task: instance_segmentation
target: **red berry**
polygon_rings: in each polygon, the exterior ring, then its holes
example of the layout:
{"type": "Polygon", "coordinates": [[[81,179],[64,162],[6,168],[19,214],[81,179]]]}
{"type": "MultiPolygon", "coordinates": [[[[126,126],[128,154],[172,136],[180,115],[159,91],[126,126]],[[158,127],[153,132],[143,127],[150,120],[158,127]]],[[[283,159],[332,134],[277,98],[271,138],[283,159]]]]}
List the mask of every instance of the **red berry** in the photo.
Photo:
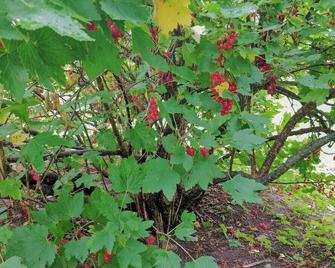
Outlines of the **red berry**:
{"type": "Polygon", "coordinates": [[[40,182],[41,181],[41,177],[37,174],[36,174],[32,176],[32,179],[36,182],[40,182]]]}
{"type": "Polygon", "coordinates": [[[154,42],[157,43],[158,43],[158,28],[156,27],[151,27],[150,30],[151,37],[154,42]]]}
{"type": "Polygon", "coordinates": [[[200,147],[200,152],[203,157],[207,157],[208,155],[208,149],[204,147],[202,147],[201,149],[200,147]]]}
{"type": "Polygon", "coordinates": [[[84,263],[83,266],[83,268],[91,268],[91,267],[88,263],[84,263]]]}
{"type": "Polygon", "coordinates": [[[188,147],[190,146],[186,147],[186,152],[189,156],[193,157],[195,154],[195,149],[192,147],[188,147]]]}
{"type": "Polygon", "coordinates": [[[212,87],[215,87],[223,82],[227,81],[226,80],[226,78],[217,71],[216,71],[211,75],[210,79],[212,83],[212,87]]]}
{"type": "Polygon", "coordinates": [[[97,29],[97,25],[91,22],[88,22],[86,25],[87,30],[91,32],[95,31],[97,29]]]}
{"type": "Polygon", "coordinates": [[[271,228],[266,224],[264,223],[261,223],[260,222],[259,227],[265,231],[267,231],[271,228]]]}
{"type": "Polygon", "coordinates": [[[113,255],[113,253],[111,252],[106,251],[104,254],[103,259],[104,263],[107,264],[109,263],[113,255]]]}
{"type": "Polygon", "coordinates": [[[120,37],[122,37],[122,34],[119,28],[110,18],[106,18],[106,22],[109,27],[112,34],[112,36],[114,40],[115,43],[118,43],[120,37]]]}
{"type": "Polygon", "coordinates": [[[154,245],[156,240],[155,236],[154,235],[150,235],[146,240],[147,245],[154,245]]]}
{"type": "Polygon", "coordinates": [[[297,184],[293,187],[297,190],[300,190],[301,189],[301,185],[297,184]]]}
{"type": "Polygon", "coordinates": [[[163,56],[165,58],[169,58],[170,54],[170,52],[168,51],[164,51],[163,56]]]}
{"type": "Polygon", "coordinates": [[[233,82],[229,84],[229,91],[233,92],[231,93],[236,93],[237,91],[237,86],[235,82],[233,82]]]}
{"type": "Polygon", "coordinates": [[[158,118],[159,112],[156,100],[154,98],[150,98],[149,103],[149,107],[147,112],[147,116],[146,118],[147,122],[152,122],[157,120],[158,118]]]}
{"type": "Polygon", "coordinates": [[[273,95],[276,93],[276,84],[272,82],[267,86],[267,90],[268,94],[273,95]]]}

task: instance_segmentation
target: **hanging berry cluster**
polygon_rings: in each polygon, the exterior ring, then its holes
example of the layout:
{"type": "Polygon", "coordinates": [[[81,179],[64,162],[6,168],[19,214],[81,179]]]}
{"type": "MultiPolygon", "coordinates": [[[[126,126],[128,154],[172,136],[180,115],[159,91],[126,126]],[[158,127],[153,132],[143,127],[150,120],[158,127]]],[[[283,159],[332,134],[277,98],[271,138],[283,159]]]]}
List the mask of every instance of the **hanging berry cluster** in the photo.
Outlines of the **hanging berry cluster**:
{"type": "Polygon", "coordinates": [[[41,180],[41,178],[38,174],[36,170],[32,167],[28,170],[30,171],[28,172],[29,174],[35,182],[40,182],[41,180]]]}
{"type": "Polygon", "coordinates": [[[211,86],[212,92],[214,96],[215,101],[222,105],[221,115],[225,115],[229,114],[232,108],[233,104],[233,100],[221,97],[219,91],[218,93],[217,87],[225,83],[229,84],[228,85],[228,90],[235,94],[237,93],[237,87],[235,82],[233,82],[229,83],[226,78],[226,77],[222,75],[218,72],[217,71],[212,74],[210,78],[212,83],[211,86]]]}
{"type": "Polygon", "coordinates": [[[159,39],[158,41],[158,31],[159,33],[158,27],[152,26],[150,28],[150,32],[152,40],[156,43],[158,43],[159,39]]]}
{"type": "Polygon", "coordinates": [[[224,38],[217,41],[217,50],[219,51],[219,55],[217,59],[219,67],[223,65],[223,51],[231,49],[236,41],[237,37],[237,34],[234,32],[233,31],[230,35],[226,35],[224,38]]]}
{"type": "Polygon", "coordinates": [[[92,22],[88,22],[86,25],[87,30],[91,32],[95,31],[97,29],[97,25],[92,22]]]}
{"type": "Polygon", "coordinates": [[[110,18],[106,18],[106,22],[109,27],[110,30],[115,43],[118,43],[120,38],[123,36],[123,35],[119,28],[110,18]]]}
{"type": "Polygon", "coordinates": [[[131,98],[131,102],[133,102],[137,108],[142,109],[143,107],[143,103],[140,101],[138,96],[132,96],[131,98]]]}
{"type": "Polygon", "coordinates": [[[158,118],[159,112],[156,100],[154,98],[150,98],[149,101],[149,105],[146,119],[148,123],[156,121],[158,118]]]}
{"type": "MultiPolygon", "coordinates": [[[[264,55],[255,58],[256,66],[265,74],[267,74],[271,69],[272,71],[272,65],[267,63],[266,62],[265,56],[264,55]]],[[[275,76],[267,76],[266,80],[267,82],[267,90],[268,94],[273,95],[276,93],[276,82],[278,78],[275,76]]]]}
{"type": "MultiPolygon", "coordinates": [[[[187,146],[186,148],[186,152],[189,156],[193,157],[195,154],[195,149],[193,147],[187,146]]],[[[205,147],[201,147],[200,149],[200,153],[205,159],[208,156],[209,152],[209,150],[205,147]]]]}
{"type": "Polygon", "coordinates": [[[173,83],[174,81],[172,72],[168,71],[169,72],[158,71],[158,79],[160,83],[164,85],[168,88],[172,88],[173,87],[173,83]]]}

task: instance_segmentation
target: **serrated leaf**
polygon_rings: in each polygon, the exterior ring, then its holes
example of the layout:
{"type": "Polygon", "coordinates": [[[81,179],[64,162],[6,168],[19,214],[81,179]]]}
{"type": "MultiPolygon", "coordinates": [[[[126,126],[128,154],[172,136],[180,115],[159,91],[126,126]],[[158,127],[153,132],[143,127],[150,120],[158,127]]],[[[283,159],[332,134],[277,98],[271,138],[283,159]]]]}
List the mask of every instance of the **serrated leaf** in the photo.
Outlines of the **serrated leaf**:
{"type": "Polygon", "coordinates": [[[130,21],[136,24],[140,22],[146,22],[150,19],[151,11],[149,6],[145,5],[145,2],[141,0],[136,1],[130,0],[103,0],[100,2],[102,10],[106,12],[112,19],[119,20],[125,20],[130,21]]]}
{"type": "Polygon", "coordinates": [[[59,0],[60,3],[62,7],[69,11],[70,15],[79,19],[84,18],[91,20],[100,20],[101,18],[97,10],[96,6],[94,2],[90,0],[81,0],[79,6],[77,0],[59,0]]]}
{"type": "Polygon", "coordinates": [[[323,88],[325,89],[309,89],[307,92],[301,99],[302,102],[316,102],[317,105],[320,105],[324,103],[327,99],[329,95],[329,89],[323,88]]]}
{"type": "Polygon", "coordinates": [[[125,136],[129,141],[132,146],[137,150],[144,149],[151,152],[156,150],[156,142],[155,140],[157,136],[157,132],[152,128],[143,124],[144,123],[137,123],[135,127],[126,131],[125,136]]]}
{"type": "Polygon", "coordinates": [[[311,75],[306,75],[303,77],[301,77],[297,79],[297,82],[300,84],[313,89],[329,89],[329,85],[327,81],[321,79],[317,79],[317,78],[311,75]]]}
{"type": "Polygon", "coordinates": [[[205,158],[200,155],[201,154],[195,154],[193,162],[193,166],[190,172],[190,176],[184,179],[183,182],[184,185],[186,190],[190,189],[198,184],[202,189],[207,189],[208,185],[212,182],[214,178],[222,176],[222,172],[221,172],[216,163],[216,158],[212,155],[208,156],[205,158]]]}
{"type": "Polygon", "coordinates": [[[100,250],[105,248],[107,251],[112,252],[114,245],[116,232],[118,231],[118,227],[113,223],[115,222],[108,222],[104,229],[95,232],[90,238],[88,242],[88,246],[91,252],[96,252],[100,250]]]}
{"type": "Polygon", "coordinates": [[[171,31],[179,25],[186,26],[190,26],[192,19],[191,12],[188,7],[190,3],[190,0],[154,0],[154,13],[153,17],[159,26],[163,34],[167,35],[171,31]]]}
{"type": "Polygon", "coordinates": [[[180,262],[181,261],[179,256],[173,252],[165,250],[159,250],[159,252],[155,257],[156,260],[155,265],[154,267],[159,268],[179,268],[181,267],[180,262]]]}
{"type": "Polygon", "coordinates": [[[178,225],[177,226],[174,233],[175,233],[176,237],[181,240],[192,241],[197,241],[197,238],[193,236],[192,235],[196,232],[194,228],[194,224],[192,224],[196,221],[196,217],[194,213],[190,213],[190,212],[185,211],[182,213],[181,220],[182,222],[178,225]]]}
{"type": "Polygon", "coordinates": [[[241,150],[245,150],[250,153],[252,152],[252,149],[259,145],[263,144],[266,140],[267,139],[258,136],[254,134],[252,129],[245,129],[241,130],[235,131],[229,133],[224,137],[224,141],[225,143],[230,145],[237,149],[241,150]]]}
{"type": "Polygon", "coordinates": [[[72,218],[80,216],[81,212],[82,212],[83,208],[84,201],[83,192],[78,193],[73,196],[66,190],[61,189],[60,195],[57,202],[55,203],[49,203],[45,206],[47,215],[55,221],[58,221],[69,220],[72,218]]]}
{"type": "Polygon", "coordinates": [[[222,14],[224,18],[238,18],[246,16],[251,13],[256,12],[258,8],[255,4],[251,3],[245,3],[239,7],[227,8],[222,8],[221,10],[221,14],[222,14]]]}
{"type": "Polygon", "coordinates": [[[56,252],[56,245],[55,245],[48,241],[48,231],[47,227],[39,225],[31,225],[27,227],[21,226],[15,229],[7,247],[7,257],[15,256],[22,257],[23,263],[27,265],[27,267],[44,268],[48,265],[52,264],[54,260],[56,252]]]}
{"type": "Polygon", "coordinates": [[[70,37],[80,41],[93,41],[93,39],[87,35],[82,26],[78,21],[74,20],[69,16],[65,13],[60,10],[53,7],[42,0],[38,0],[31,2],[27,3],[23,1],[15,0],[10,1],[4,1],[5,6],[4,9],[8,12],[8,16],[13,20],[17,21],[18,24],[23,28],[27,30],[35,30],[39,29],[43,27],[49,27],[60,35],[70,37]]]}
{"type": "Polygon", "coordinates": [[[179,174],[174,171],[170,166],[168,160],[160,158],[156,159],[152,159],[146,162],[143,166],[145,176],[143,182],[143,192],[149,193],[154,192],[159,192],[161,189],[168,200],[172,200],[174,193],[175,195],[177,185],[180,180],[179,174]]]}
{"type": "Polygon", "coordinates": [[[219,268],[219,267],[216,263],[213,257],[209,256],[202,256],[194,261],[186,263],[184,268],[205,268],[203,267],[210,268],[219,268]]]}
{"type": "Polygon", "coordinates": [[[0,12],[0,38],[11,40],[21,40],[22,38],[22,37],[15,27],[13,25],[11,22],[4,13],[0,12]]]}
{"type": "Polygon", "coordinates": [[[237,175],[232,179],[223,183],[222,184],[223,190],[227,193],[231,195],[231,196],[235,201],[237,203],[241,205],[245,202],[253,203],[262,204],[262,199],[258,196],[258,192],[263,190],[267,188],[263,185],[264,184],[259,183],[254,180],[246,178],[240,175],[237,175]]]}
{"type": "Polygon", "coordinates": [[[2,140],[6,138],[7,136],[12,134],[16,132],[17,130],[17,128],[15,124],[4,124],[0,126],[0,140],[2,140]]]}
{"type": "Polygon", "coordinates": [[[115,45],[115,44],[108,40],[108,38],[99,30],[98,30],[91,34],[97,40],[94,42],[90,42],[87,47],[87,55],[83,62],[84,67],[90,79],[94,79],[105,70],[109,70],[117,75],[120,71],[121,67],[121,62],[119,54],[119,51],[115,45]]]}
{"type": "Polygon", "coordinates": [[[111,130],[105,130],[107,131],[102,131],[98,133],[96,137],[98,144],[107,149],[112,150],[116,150],[117,148],[116,138],[111,130]]]}
{"type": "Polygon", "coordinates": [[[142,267],[142,258],[140,254],[141,253],[145,251],[146,247],[144,244],[138,241],[134,240],[128,240],[123,249],[120,250],[116,255],[117,260],[120,266],[125,268],[128,267],[133,267],[138,268],[142,267]]]}
{"type": "Polygon", "coordinates": [[[84,262],[88,256],[88,243],[89,237],[83,237],[79,240],[73,240],[65,244],[64,249],[65,256],[67,260],[71,260],[69,259],[74,258],[77,260],[81,263],[85,263],[84,262]]]}
{"type": "Polygon", "coordinates": [[[21,263],[21,259],[19,257],[15,256],[13,257],[12,257],[5,261],[4,263],[0,264],[0,268],[27,268],[27,266],[26,266],[21,263]]]}
{"type": "Polygon", "coordinates": [[[2,226],[0,226],[0,243],[6,245],[11,237],[12,236],[12,232],[9,228],[8,226],[4,225],[2,226]]]}
{"type": "Polygon", "coordinates": [[[15,98],[16,102],[21,103],[24,95],[27,84],[28,78],[28,73],[26,69],[21,65],[18,59],[13,56],[8,55],[0,57],[0,70],[2,71],[0,74],[0,80],[4,85],[6,90],[10,92],[11,95],[15,98]]]}
{"type": "Polygon", "coordinates": [[[111,181],[113,190],[118,192],[133,193],[139,193],[142,185],[142,176],[139,171],[140,170],[139,166],[137,162],[133,156],[132,156],[127,159],[122,159],[120,166],[112,165],[109,168],[109,178],[111,181]]]}
{"type": "Polygon", "coordinates": [[[8,197],[12,198],[16,200],[22,200],[21,187],[22,184],[20,180],[12,179],[6,178],[8,179],[0,180],[0,197],[8,197]]]}

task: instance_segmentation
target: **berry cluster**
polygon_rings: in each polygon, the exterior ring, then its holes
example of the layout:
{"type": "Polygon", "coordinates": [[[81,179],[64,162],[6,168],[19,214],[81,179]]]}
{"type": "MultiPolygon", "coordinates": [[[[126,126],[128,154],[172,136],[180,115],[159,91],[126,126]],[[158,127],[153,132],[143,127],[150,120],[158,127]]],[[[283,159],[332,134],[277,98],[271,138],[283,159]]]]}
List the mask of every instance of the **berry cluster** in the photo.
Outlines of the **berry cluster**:
{"type": "Polygon", "coordinates": [[[267,73],[268,72],[272,69],[272,65],[267,63],[266,64],[266,60],[264,56],[257,56],[255,59],[256,65],[263,73],[267,73]]]}
{"type": "MultiPolygon", "coordinates": [[[[193,147],[187,146],[186,148],[186,152],[189,156],[193,157],[195,154],[195,149],[193,147]]],[[[205,147],[201,147],[200,149],[200,153],[203,157],[207,157],[209,153],[208,149],[205,147]]]]}
{"type": "Polygon", "coordinates": [[[221,97],[219,91],[218,93],[217,87],[223,84],[223,83],[227,83],[228,85],[228,90],[235,94],[237,93],[237,86],[235,82],[228,83],[228,82],[225,76],[222,75],[217,71],[212,74],[210,78],[212,83],[211,87],[214,97],[215,101],[222,105],[221,115],[225,115],[229,114],[232,108],[233,104],[233,100],[221,97]]]}
{"type": "Polygon", "coordinates": [[[143,107],[143,103],[139,101],[138,96],[132,96],[131,98],[131,102],[133,102],[137,108],[138,107],[140,109],[144,108],[143,107]]]}
{"type": "Polygon", "coordinates": [[[168,88],[172,88],[173,87],[173,83],[174,81],[172,72],[168,71],[169,72],[159,71],[158,72],[158,80],[168,88]]]}
{"type": "Polygon", "coordinates": [[[103,259],[104,263],[107,264],[109,263],[111,259],[114,254],[111,252],[106,251],[104,254],[103,259]]]}
{"type": "Polygon", "coordinates": [[[158,118],[159,112],[156,100],[154,98],[150,98],[149,102],[149,106],[146,119],[148,123],[149,122],[153,122],[157,120],[158,118]]]}
{"type": "Polygon", "coordinates": [[[223,39],[217,41],[217,49],[221,54],[223,49],[228,50],[232,48],[237,38],[237,34],[234,32],[233,31],[230,35],[226,35],[223,39]]]}
{"type": "Polygon", "coordinates": [[[156,43],[158,43],[158,31],[159,33],[158,27],[156,27],[152,26],[151,28],[150,26],[150,32],[152,40],[156,43]]]}
{"type": "Polygon", "coordinates": [[[91,32],[95,31],[97,29],[97,25],[92,22],[88,22],[86,25],[87,30],[91,32]]]}
{"type": "Polygon", "coordinates": [[[273,95],[276,93],[276,82],[278,78],[275,76],[271,76],[267,77],[267,82],[268,82],[267,86],[267,90],[268,94],[273,95]]]}
{"type": "Polygon", "coordinates": [[[154,245],[156,240],[155,236],[154,235],[150,235],[146,240],[147,245],[154,245]]]}
{"type": "Polygon", "coordinates": [[[29,174],[35,182],[40,182],[41,180],[41,178],[38,174],[36,170],[32,167],[28,170],[30,171],[28,172],[29,174]]]}
{"type": "Polygon", "coordinates": [[[120,38],[123,36],[123,35],[120,30],[118,26],[109,18],[106,18],[106,22],[109,27],[110,30],[115,43],[118,43],[120,38]]]}

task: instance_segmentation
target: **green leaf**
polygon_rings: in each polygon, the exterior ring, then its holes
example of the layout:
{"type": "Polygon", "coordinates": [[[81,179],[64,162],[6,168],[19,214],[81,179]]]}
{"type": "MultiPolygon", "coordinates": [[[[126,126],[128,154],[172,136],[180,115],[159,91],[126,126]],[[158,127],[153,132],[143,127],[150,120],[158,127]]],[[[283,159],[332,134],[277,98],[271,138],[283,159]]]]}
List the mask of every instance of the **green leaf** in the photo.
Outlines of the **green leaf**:
{"type": "Polygon", "coordinates": [[[12,179],[6,178],[8,179],[0,180],[0,197],[8,197],[12,198],[16,200],[22,200],[21,187],[22,184],[20,180],[12,179]]]}
{"type": "Polygon", "coordinates": [[[250,14],[251,13],[256,12],[258,8],[255,4],[251,3],[245,3],[239,7],[227,8],[223,8],[222,7],[221,12],[224,18],[238,18],[246,16],[250,14]]]}
{"type": "Polygon", "coordinates": [[[302,102],[312,102],[310,101],[316,102],[317,105],[320,105],[324,103],[327,99],[329,95],[329,89],[323,88],[324,89],[318,88],[320,89],[309,89],[307,92],[301,99],[302,102]]]}
{"type": "Polygon", "coordinates": [[[165,71],[169,71],[169,67],[166,62],[161,56],[155,55],[151,51],[155,46],[148,34],[138,27],[132,29],[133,51],[135,53],[139,53],[145,62],[146,61],[149,65],[153,66],[159,70],[165,71]]]}
{"type": "Polygon", "coordinates": [[[318,79],[315,77],[311,75],[306,75],[303,77],[301,77],[297,79],[297,82],[302,85],[313,89],[329,89],[329,85],[328,82],[322,79],[318,79]]]}
{"type": "Polygon", "coordinates": [[[185,211],[182,213],[181,220],[182,222],[176,227],[175,232],[176,237],[181,240],[192,241],[197,241],[197,238],[192,236],[196,231],[194,229],[194,222],[196,221],[196,217],[194,213],[192,211],[192,213],[185,211]]]}
{"type": "Polygon", "coordinates": [[[143,166],[144,173],[145,175],[143,183],[143,192],[149,193],[163,191],[164,195],[166,196],[168,200],[172,200],[174,194],[175,194],[177,186],[180,180],[179,174],[174,171],[170,166],[168,160],[163,159],[159,158],[157,159],[152,159],[146,162],[143,166]]]}
{"type": "Polygon", "coordinates": [[[116,138],[111,130],[105,130],[107,131],[102,131],[98,133],[96,137],[98,144],[107,149],[112,150],[116,150],[117,148],[116,138]]]}
{"type": "Polygon", "coordinates": [[[185,178],[183,181],[186,190],[190,189],[198,184],[202,189],[207,189],[208,185],[212,182],[214,178],[219,177],[223,175],[216,163],[216,159],[215,156],[211,155],[206,157],[207,158],[202,157],[201,155],[197,153],[194,157],[193,164],[190,177],[185,178]]]}
{"type": "Polygon", "coordinates": [[[210,256],[203,256],[191,262],[187,262],[184,268],[205,268],[203,267],[210,268],[219,268],[219,267],[215,262],[214,258],[210,256]]]}
{"type": "Polygon", "coordinates": [[[151,9],[147,6],[143,0],[132,1],[134,0],[103,0],[100,2],[102,10],[106,12],[112,19],[119,20],[123,20],[130,21],[136,24],[140,22],[147,22],[151,16],[151,9]]]}
{"type": "Polygon", "coordinates": [[[184,168],[188,171],[192,168],[192,164],[193,164],[192,158],[185,153],[185,151],[184,147],[180,145],[177,139],[174,135],[169,135],[162,138],[162,143],[164,148],[167,152],[171,154],[171,163],[174,164],[183,164],[184,168]]]}
{"type": "Polygon", "coordinates": [[[0,264],[0,268],[27,268],[27,266],[26,266],[21,263],[21,259],[19,257],[15,256],[13,257],[12,257],[5,261],[4,263],[0,264]]]}
{"type": "Polygon", "coordinates": [[[2,226],[0,226],[0,243],[6,245],[11,237],[12,236],[12,232],[9,228],[8,226],[4,225],[2,226]]]}
{"type": "Polygon", "coordinates": [[[140,254],[141,253],[145,251],[146,247],[144,244],[138,241],[134,240],[128,240],[126,244],[123,249],[119,250],[115,256],[116,257],[119,264],[121,268],[132,267],[138,268],[142,267],[142,258],[140,254]]]}
{"type": "Polygon", "coordinates": [[[54,260],[56,252],[56,245],[55,245],[48,241],[48,231],[47,227],[39,225],[30,225],[29,227],[21,226],[17,228],[13,231],[13,235],[9,242],[7,249],[7,257],[15,256],[22,257],[23,263],[27,265],[27,267],[42,268],[52,264],[54,260]]]}
{"type": "Polygon", "coordinates": [[[64,12],[49,5],[45,1],[41,0],[36,0],[32,2],[27,3],[23,1],[17,0],[10,1],[4,1],[4,10],[8,11],[8,15],[12,20],[16,20],[21,27],[27,30],[35,30],[39,29],[43,27],[49,27],[60,35],[70,37],[80,41],[92,41],[93,39],[87,35],[83,29],[83,27],[78,21],[74,20],[64,12]]]}
{"type": "Polygon", "coordinates": [[[14,133],[18,130],[16,125],[14,124],[4,124],[0,126],[0,140],[3,140],[4,139],[8,136],[14,133]]]}
{"type": "Polygon", "coordinates": [[[45,144],[46,145],[53,146],[64,145],[71,146],[72,143],[58,136],[54,135],[50,132],[45,132],[36,136],[27,144],[22,148],[21,153],[22,157],[29,162],[35,167],[38,172],[42,172],[44,167],[43,153],[45,144]]]}
{"type": "Polygon", "coordinates": [[[84,67],[90,79],[94,79],[104,71],[109,70],[114,73],[117,74],[121,71],[121,62],[119,54],[119,51],[115,45],[115,44],[108,40],[107,36],[103,35],[102,30],[98,30],[91,34],[97,40],[94,42],[90,42],[87,47],[87,55],[83,62],[84,67]]]}
{"type": "Polygon", "coordinates": [[[27,84],[28,78],[28,73],[26,69],[21,65],[18,59],[13,56],[8,55],[0,57],[0,70],[2,71],[0,74],[0,81],[4,84],[6,91],[7,89],[14,98],[15,98],[16,102],[21,103],[24,95],[27,84]]]}
{"type": "Polygon", "coordinates": [[[46,208],[47,215],[55,221],[57,222],[58,221],[69,220],[76,217],[80,216],[81,213],[83,209],[84,199],[83,192],[78,193],[73,196],[69,193],[68,189],[63,188],[60,193],[60,195],[57,202],[55,203],[49,203],[45,206],[46,208]]]}
{"type": "Polygon", "coordinates": [[[65,38],[58,35],[47,27],[39,30],[29,33],[29,42],[26,42],[21,45],[18,50],[20,56],[23,64],[28,70],[31,77],[35,79],[37,78],[43,84],[49,88],[52,87],[52,78],[58,82],[63,84],[65,83],[64,66],[65,64],[70,63],[75,59],[75,55],[70,49],[65,42],[65,38]],[[48,68],[41,68],[41,66],[48,66],[48,68]]]}
{"type": "Polygon", "coordinates": [[[112,189],[118,192],[133,193],[139,193],[142,185],[142,176],[139,171],[140,170],[139,166],[137,162],[133,156],[122,160],[120,166],[112,165],[109,168],[109,177],[112,183],[112,189]]]}
{"type": "Polygon", "coordinates": [[[84,263],[84,262],[88,256],[88,243],[89,237],[83,237],[79,240],[73,240],[64,245],[64,251],[66,259],[69,260],[73,257],[79,261],[80,263],[84,263]]]}
{"type": "Polygon", "coordinates": [[[173,252],[165,250],[159,250],[158,254],[155,256],[156,258],[155,266],[153,267],[160,268],[179,268],[181,267],[180,262],[181,261],[179,256],[173,252]]]}
{"type": "Polygon", "coordinates": [[[144,149],[151,152],[156,150],[156,142],[155,140],[157,136],[157,132],[152,128],[142,123],[137,123],[135,127],[126,131],[125,136],[136,150],[144,149]]]}
{"type": "Polygon", "coordinates": [[[100,20],[101,18],[98,12],[95,4],[94,1],[90,0],[81,0],[79,6],[77,0],[55,0],[60,2],[59,3],[59,4],[68,11],[69,11],[70,15],[79,19],[84,18],[88,19],[89,20],[100,20]]]}
{"type": "Polygon", "coordinates": [[[223,189],[226,193],[230,194],[237,204],[242,205],[244,201],[245,202],[253,203],[262,204],[262,199],[258,196],[258,192],[263,190],[267,188],[263,185],[264,184],[259,183],[254,180],[246,178],[240,175],[237,175],[232,179],[223,183],[222,184],[223,189]]]}
{"type": "Polygon", "coordinates": [[[250,153],[252,152],[252,149],[266,141],[267,140],[254,134],[252,129],[244,129],[242,130],[234,131],[229,133],[224,137],[224,141],[225,143],[230,145],[237,149],[241,150],[245,150],[250,153]]]}
{"type": "Polygon", "coordinates": [[[11,40],[21,40],[22,38],[22,36],[20,34],[10,21],[5,14],[0,11],[0,38],[11,40]]]}
{"type": "Polygon", "coordinates": [[[267,118],[262,116],[249,113],[245,111],[244,110],[241,114],[241,118],[248,123],[249,127],[254,129],[257,132],[255,133],[260,133],[264,134],[266,131],[266,127],[265,129],[266,124],[268,124],[270,120],[267,118]]]}
{"type": "Polygon", "coordinates": [[[95,232],[90,238],[88,242],[88,246],[91,252],[97,252],[100,250],[105,248],[107,251],[112,252],[114,246],[115,240],[115,235],[118,230],[118,228],[115,224],[114,222],[108,222],[104,229],[95,232]]]}

